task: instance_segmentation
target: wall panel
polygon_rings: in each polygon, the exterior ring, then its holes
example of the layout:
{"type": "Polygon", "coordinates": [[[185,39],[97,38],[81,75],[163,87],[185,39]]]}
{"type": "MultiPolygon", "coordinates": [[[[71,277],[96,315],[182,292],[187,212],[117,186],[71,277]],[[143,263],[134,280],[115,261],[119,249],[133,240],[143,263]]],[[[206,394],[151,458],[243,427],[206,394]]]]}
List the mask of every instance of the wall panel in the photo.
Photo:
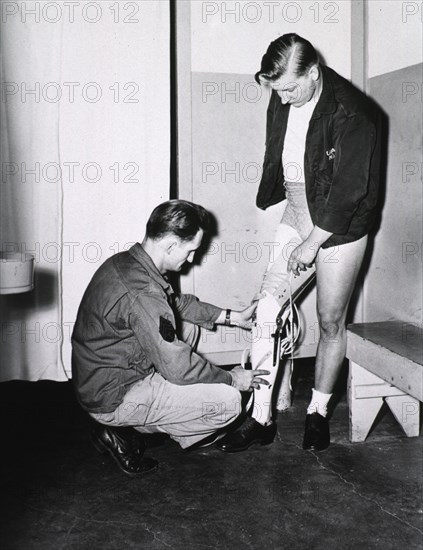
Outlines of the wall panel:
{"type": "MultiPolygon", "coordinates": [[[[200,203],[213,212],[218,222],[219,231],[201,265],[195,268],[181,282],[183,290],[194,292],[201,298],[214,302],[221,306],[239,309],[248,305],[258,288],[272,248],[274,230],[281,217],[283,205],[277,205],[264,212],[256,208],[255,199],[264,152],[266,112],[269,97],[266,92],[255,84],[253,76],[260,66],[261,58],[270,42],[286,32],[296,32],[311,40],[323,55],[327,63],[348,78],[351,74],[351,2],[273,2],[274,11],[270,12],[268,2],[178,2],[179,128],[179,184],[180,196],[200,203]],[[334,42],[342,46],[334,49],[334,42]]],[[[213,360],[229,363],[239,360],[241,350],[249,345],[248,334],[237,329],[222,327],[214,334],[205,333],[199,349],[205,353],[214,353],[213,360]]],[[[306,298],[302,311],[306,319],[302,354],[314,355],[316,336],[315,293],[306,298]]]]}

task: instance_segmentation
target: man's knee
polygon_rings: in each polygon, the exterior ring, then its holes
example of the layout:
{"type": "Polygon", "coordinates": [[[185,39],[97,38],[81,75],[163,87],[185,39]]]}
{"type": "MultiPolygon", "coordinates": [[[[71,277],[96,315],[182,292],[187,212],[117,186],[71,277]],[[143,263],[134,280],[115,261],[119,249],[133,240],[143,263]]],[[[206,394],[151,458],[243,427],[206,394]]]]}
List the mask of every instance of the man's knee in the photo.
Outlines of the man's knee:
{"type": "Polygon", "coordinates": [[[204,423],[214,426],[217,429],[225,426],[231,422],[241,414],[241,395],[238,390],[230,386],[220,384],[216,386],[219,388],[214,398],[203,402],[202,413],[202,419],[204,423]]]}
{"type": "Polygon", "coordinates": [[[334,341],[338,339],[342,335],[345,330],[345,323],[342,318],[330,317],[319,317],[319,328],[321,336],[325,341],[334,341]]]}

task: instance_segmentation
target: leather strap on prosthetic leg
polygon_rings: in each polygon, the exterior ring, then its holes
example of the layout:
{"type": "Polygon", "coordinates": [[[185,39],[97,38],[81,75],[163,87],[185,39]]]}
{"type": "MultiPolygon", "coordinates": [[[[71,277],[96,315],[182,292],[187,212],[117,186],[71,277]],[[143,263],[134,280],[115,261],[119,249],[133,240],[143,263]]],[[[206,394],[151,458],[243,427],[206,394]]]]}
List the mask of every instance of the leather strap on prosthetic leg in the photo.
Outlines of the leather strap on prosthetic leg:
{"type": "Polygon", "coordinates": [[[294,340],[299,335],[294,332],[294,323],[291,321],[291,335],[287,334],[287,326],[290,316],[292,321],[293,304],[305,290],[315,279],[315,267],[301,274],[297,277],[288,275],[273,295],[265,291],[263,297],[259,300],[256,313],[256,325],[253,330],[253,337],[251,351],[251,362],[253,370],[258,368],[270,371],[270,375],[262,376],[269,382],[269,386],[261,385],[259,390],[254,390],[254,405],[252,417],[262,424],[270,423],[272,411],[272,394],[282,357],[289,350],[293,354],[294,340]],[[286,345],[288,337],[292,339],[290,350],[286,345]]]}

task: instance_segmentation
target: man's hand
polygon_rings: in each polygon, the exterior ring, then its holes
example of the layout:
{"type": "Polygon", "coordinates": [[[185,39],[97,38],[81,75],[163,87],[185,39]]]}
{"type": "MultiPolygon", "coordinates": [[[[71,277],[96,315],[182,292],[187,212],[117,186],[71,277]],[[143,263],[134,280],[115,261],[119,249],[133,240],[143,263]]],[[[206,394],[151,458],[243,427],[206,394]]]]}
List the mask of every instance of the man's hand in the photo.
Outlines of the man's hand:
{"type": "Polygon", "coordinates": [[[318,249],[317,245],[310,246],[306,240],[302,243],[296,247],[290,255],[288,262],[287,269],[288,273],[292,271],[296,275],[298,276],[300,271],[304,271],[308,268],[311,267],[316,257],[318,249]]]}
{"type": "Polygon", "coordinates": [[[238,326],[245,329],[251,329],[253,324],[253,316],[257,307],[257,301],[256,301],[242,311],[231,311],[231,325],[238,326]]]}
{"type": "Polygon", "coordinates": [[[315,225],[306,240],[296,247],[291,254],[288,261],[287,269],[288,273],[292,271],[296,275],[298,276],[300,271],[304,271],[308,268],[311,267],[315,260],[318,252],[322,244],[326,242],[332,234],[332,233],[322,229],[316,225],[315,225]]]}
{"type": "Polygon", "coordinates": [[[263,370],[246,370],[241,366],[237,366],[230,371],[232,378],[232,386],[233,386],[240,391],[249,391],[253,389],[259,389],[260,384],[269,385],[269,382],[259,377],[261,376],[270,374],[269,371],[263,370]]]}

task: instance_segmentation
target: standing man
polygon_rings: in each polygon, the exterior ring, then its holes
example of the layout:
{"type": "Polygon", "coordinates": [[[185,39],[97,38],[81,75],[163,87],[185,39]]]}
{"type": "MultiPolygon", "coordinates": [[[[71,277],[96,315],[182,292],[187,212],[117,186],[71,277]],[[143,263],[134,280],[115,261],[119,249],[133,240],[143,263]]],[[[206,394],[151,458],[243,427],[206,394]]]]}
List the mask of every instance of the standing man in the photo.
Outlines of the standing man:
{"type": "Polygon", "coordinates": [[[158,467],[155,460],[142,457],[146,446],[140,437],[134,438],[133,428],[142,433],[165,432],[185,448],[199,442],[231,423],[241,412],[240,391],[251,390],[266,382],[259,377],[267,371],[247,371],[239,366],[228,372],[210,363],[195,353],[194,348],[199,333],[197,325],[210,328],[217,324],[233,324],[249,329],[255,304],[242,311],[223,310],[213,305],[201,302],[194,296],[174,293],[166,277],[167,273],[180,271],[185,262],[192,262],[204,235],[209,229],[210,216],[204,208],[186,201],[172,200],[159,205],[152,213],[148,221],[144,240],[127,251],[113,255],[95,273],[82,299],[72,337],[72,371],[77,397],[81,405],[99,424],[93,434],[93,443],[101,452],[109,452],[123,471],[130,476],[141,475],[158,467]]]}
{"type": "MultiPolygon", "coordinates": [[[[255,76],[258,83],[270,87],[272,92],[267,114],[267,134],[263,173],[257,196],[257,207],[264,209],[287,198],[285,209],[275,239],[280,254],[269,266],[262,285],[263,298],[258,304],[257,319],[272,324],[280,307],[280,297],[289,293],[291,273],[305,277],[304,271],[316,271],[318,321],[320,330],[315,369],[315,384],[307,411],[303,448],[319,451],[329,447],[330,441],[327,407],[345,356],[346,344],[346,317],[349,303],[365,253],[368,234],[376,218],[380,163],[380,113],[366,96],[333,70],[319,63],[317,54],[311,43],[295,34],[286,34],[272,42],[262,60],[261,68],[255,76]]],[[[267,392],[254,392],[256,405],[253,413],[238,430],[218,442],[219,449],[229,452],[244,450],[254,443],[266,443],[273,439],[276,430],[271,418],[271,400],[267,392]]],[[[252,364],[272,371],[271,357],[266,360],[266,354],[255,358],[257,346],[264,345],[252,339],[252,364]]],[[[287,368],[282,383],[282,393],[289,402],[289,372],[287,368]]],[[[277,373],[273,371],[267,379],[272,387],[277,373]]]]}

